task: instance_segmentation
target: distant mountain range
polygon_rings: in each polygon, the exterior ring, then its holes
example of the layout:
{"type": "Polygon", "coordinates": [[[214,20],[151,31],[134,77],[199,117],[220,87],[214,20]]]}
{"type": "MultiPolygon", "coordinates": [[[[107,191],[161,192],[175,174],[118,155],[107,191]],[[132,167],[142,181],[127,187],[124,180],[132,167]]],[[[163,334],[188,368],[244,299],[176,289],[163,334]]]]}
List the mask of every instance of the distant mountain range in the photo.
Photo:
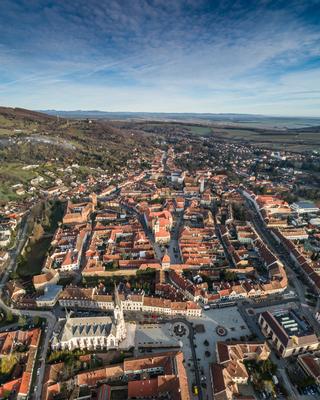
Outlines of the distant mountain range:
{"type": "Polygon", "coordinates": [[[199,123],[219,124],[227,125],[225,124],[248,126],[258,126],[266,128],[278,128],[282,129],[289,128],[300,128],[316,126],[320,126],[320,118],[304,117],[281,117],[247,114],[221,113],[217,114],[209,113],[169,113],[135,112],[113,112],[94,110],[76,110],[72,111],[50,110],[40,110],[38,111],[51,115],[67,118],[86,119],[84,118],[95,119],[124,120],[143,120],[166,121],[188,122],[199,123]]]}

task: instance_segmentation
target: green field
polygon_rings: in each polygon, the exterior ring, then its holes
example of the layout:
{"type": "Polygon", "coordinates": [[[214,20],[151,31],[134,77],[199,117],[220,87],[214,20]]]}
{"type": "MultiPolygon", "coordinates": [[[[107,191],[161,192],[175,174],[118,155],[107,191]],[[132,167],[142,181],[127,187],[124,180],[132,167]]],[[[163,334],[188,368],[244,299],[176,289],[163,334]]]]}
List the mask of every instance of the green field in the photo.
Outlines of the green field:
{"type": "Polygon", "coordinates": [[[186,125],[186,126],[186,127],[191,133],[203,136],[207,136],[208,135],[212,132],[212,128],[207,126],[188,125],[186,125]]]}
{"type": "Polygon", "coordinates": [[[249,142],[250,144],[257,145],[276,150],[285,150],[297,152],[305,151],[320,150],[320,133],[316,132],[307,132],[263,131],[237,128],[235,129],[214,127],[212,136],[224,140],[229,140],[239,142],[249,142]]]}
{"type": "Polygon", "coordinates": [[[16,193],[16,189],[13,189],[12,186],[19,183],[23,184],[27,186],[31,179],[35,178],[38,174],[33,170],[22,170],[23,164],[13,163],[2,163],[0,166],[0,202],[10,201],[15,200],[20,197],[16,193]]]}

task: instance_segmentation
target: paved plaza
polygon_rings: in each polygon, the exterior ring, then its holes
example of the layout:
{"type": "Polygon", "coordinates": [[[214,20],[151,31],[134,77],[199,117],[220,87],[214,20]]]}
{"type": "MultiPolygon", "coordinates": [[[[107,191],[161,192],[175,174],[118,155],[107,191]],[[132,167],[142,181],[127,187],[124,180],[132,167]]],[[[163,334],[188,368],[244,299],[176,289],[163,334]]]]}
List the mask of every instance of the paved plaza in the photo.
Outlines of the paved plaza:
{"type": "Polygon", "coordinates": [[[230,339],[240,340],[242,336],[250,335],[251,333],[236,307],[229,307],[222,309],[211,309],[203,312],[202,318],[189,319],[189,321],[193,323],[194,326],[203,324],[204,328],[204,332],[195,334],[194,342],[196,346],[196,351],[200,370],[203,377],[202,381],[207,383],[207,388],[203,389],[204,399],[211,399],[212,397],[211,385],[209,367],[211,363],[215,362],[215,349],[217,340],[223,341],[230,339]],[[227,331],[225,336],[221,337],[216,332],[216,328],[220,326],[224,327],[227,331]],[[205,340],[209,342],[208,346],[204,345],[205,340]]]}
{"type": "Polygon", "coordinates": [[[181,342],[180,338],[176,336],[172,330],[172,324],[168,323],[164,324],[155,324],[137,325],[135,335],[135,348],[141,347],[150,348],[160,348],[158,347],[166,348],[174,346],[177,347],[181,347],[181,342]]]}

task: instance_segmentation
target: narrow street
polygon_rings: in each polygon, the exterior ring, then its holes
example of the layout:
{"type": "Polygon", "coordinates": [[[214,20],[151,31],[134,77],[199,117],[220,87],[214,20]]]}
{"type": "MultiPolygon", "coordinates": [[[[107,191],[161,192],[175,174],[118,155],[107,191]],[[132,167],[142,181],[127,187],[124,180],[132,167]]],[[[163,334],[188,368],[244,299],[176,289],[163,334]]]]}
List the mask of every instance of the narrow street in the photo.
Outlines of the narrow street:
{"type": "MultiPolygon", "coordinates": [[[[182,263],[181,255],[179,249],[179,237],[180,231],[183,225],[183,219],[184,213],[183,211],[176,214],[175,223],[174,227],[171,231],[171,238],[167,248],[172,264],[178,264],[182,263]]],[[[192,324],[184,318],[174,318],[167,321],[171,323],[180,322],[187,325],[189,330],[189,337],[190,345],[195,372],[196,385],[198,388],[198,394],[197,399],[202,400],[203,398],[202,393],[200,373],[198,363],[196,351],[193,338],[195,333],[192,324]]],[[[147,226],[145,220],[143,216],[136,213],[143,228],[154,249],[156,257],[160,260],[164,254],[161,249],[159,244],[156,243],[152,231],[147,226]]],[[[163,322],[167,322],[164,319],[163,322]]]]}
{"type": "Polygon", "coordinates": [[[143,215],[137,214],[137,215],[142,226],[147,237],[152,245],[157,259],[161,260],[164,254],[164,253],[161,249],[160,245],[157,243],[155,241],[154,235],[152,231],[147,225],[143,215]]]}
{"type": "Polygon", "coordinates": [[[297,294],[299,297],[301,302],[305,304],[305,289],[302,283],[300,282],[293,269],[292,261],[286,253],[285,249],[281,245],[277,243],[272,235],[265,225],[264,221],[261,218],[256,211],[253,205],[252,205],[247,199],[245,203],[248,209],[249,213],[251,217],[251,222],[253,223],[254,227],[260,236],[268,246],[284,265],[290,281],[293,284],[297,294]]]}
{"type": "Polygon", "coordinates": [[[184,213],[183,211],[176,214],[175,225],[172,230],[171,233],[171,239],[169,243],[168,251],[171,261],[172,264],[181,264],[182,262],[181,254],[179,248],[179,237],[180,231],[183,226],[183,217],[184,213]]]}

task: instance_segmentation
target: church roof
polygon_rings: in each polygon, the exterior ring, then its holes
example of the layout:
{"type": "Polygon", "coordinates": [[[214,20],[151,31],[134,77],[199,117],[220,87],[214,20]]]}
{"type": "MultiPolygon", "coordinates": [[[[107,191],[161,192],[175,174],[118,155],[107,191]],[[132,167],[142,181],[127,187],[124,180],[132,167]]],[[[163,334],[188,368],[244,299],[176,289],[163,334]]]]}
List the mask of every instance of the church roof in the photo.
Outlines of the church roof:
{"type": "Polygon", "coordinates": [[[84,319],[82,318],[68,318],[62,331],[60,341],[64,342],[76,337],[80,337],[82,338],[87,337],[91,337],[108,336],[112,331],[113,322],[112,318],[108,316],[102,317],[93,317],[84,319]]]}

